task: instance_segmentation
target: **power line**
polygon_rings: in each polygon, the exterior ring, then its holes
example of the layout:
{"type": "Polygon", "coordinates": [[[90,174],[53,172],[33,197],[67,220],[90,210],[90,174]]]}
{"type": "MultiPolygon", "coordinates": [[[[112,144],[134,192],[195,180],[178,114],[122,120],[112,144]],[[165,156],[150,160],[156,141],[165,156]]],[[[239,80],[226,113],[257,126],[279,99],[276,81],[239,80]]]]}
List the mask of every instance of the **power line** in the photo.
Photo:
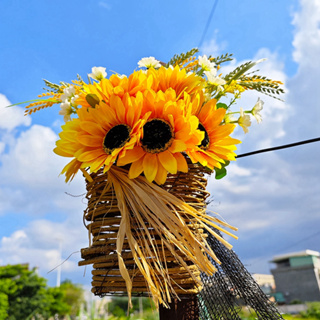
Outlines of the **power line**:
{"type": "MultiPolygon", "coordinates": [[[[305,241],[315,237],[319,235],[320,233],[320,231],[319,231],[315,233],[306,237],[301,239],[298,241],[275,251],[273,251],[273,254],[277,254],[282,252],[282,253],[287,250],[291,248],[295,247],[305,241]]],[[[263,261],[266,259],[260,257],[255,259],[249,264],[252,266],[258,262],[263,261]]]]}
{"type": "Polygon", "coordinates": [[[289,148],[305,144],[312,143],[320,141],[320,137],[312,139],[311,139],[298,142],[284,145],[280,146],[263,149],[258,150],[251,152],[237,155],[237,158],[239,158],[254,155],[259,153],[263,153],[273,151],[282,149],[289,148]]]}
{"type": "MultiPolygon", "coordinates": [[[[301,243],[305,241],[315,237],[319,235],[320,233],[320,231],[317,232],[307,237],[303,238],[296,242],[287,246],[277,250],[273,252],[273,254],[277,254],[278,253],[283,252],[291,248],[295,247],[301,243]]],[[[263,261],[266,259],[264,258],[259,257],[251,261],[250,264],[251,267],[255,265],[258,262],[263,261]]],[[[270,262],[272,261],[267,261],[270,262]]]]}
{"type": "Polygon", "coordinates": [[[219,0],[215,0],[214,4],[213,5],[212,9],[209,16],[204,30],[200,41],[198,47],[199,49],[202,46],[204,39],[208,29],[214,13],[216,9],[218,1],[219,0]]]}
{"type": "Polygon", "coordinates": [[[320,231],[317,232],[302,239],[301,239],[298,241],[294,243],[279,250],[279,249],[275,251],[275,253],[279,253],[296,246],[302,242],[303,242],[319,235],[320,233],[320,231]]]}

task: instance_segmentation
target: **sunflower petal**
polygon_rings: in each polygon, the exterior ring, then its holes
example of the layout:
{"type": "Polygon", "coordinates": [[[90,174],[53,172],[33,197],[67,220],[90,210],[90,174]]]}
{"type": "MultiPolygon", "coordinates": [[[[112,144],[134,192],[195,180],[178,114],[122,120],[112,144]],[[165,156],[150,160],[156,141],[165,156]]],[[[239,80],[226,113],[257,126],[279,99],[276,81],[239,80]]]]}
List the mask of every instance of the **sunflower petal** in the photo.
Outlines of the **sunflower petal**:
{"type": "Polygon", "coordinates": [[[91,172],[95,172],[101,168],[106,160],[106,157],[103,155],[99,157],[92,162],[90,162],[90,170],[91,172]]]}
{"type": "Polygon", "coordinates": [[[114,95],[111,95],[110,100],[110,104],[115,111],[116,109],[116,115],[120,123],[125,123],[125,111],[126,111],[124,106],[121,100],[118,96],[114,95]]]}
{"type": "Polygon", "coordinates": [[[157,174],[154,180],[155,180],[156,183],[160,185],[165,183],[167,178],[167,170],[163,167],[159,161],[158,162],[158,167],[157,174]]]}
{"type": "Polygon", "coordinates": [[[145,155],[145,151],[140,147],[138,146],[133,149],[129,150],[127,150],[120,155],[118,160],[117,162],[117,166],[123,166],[127,164],[132,163],[138,160],[144,155],[145,155]]]}
{"type": "Polygon", "coordinates": [[[57,147],[53,149],[53,152],[58,155],[60,156],[67,157],[72,157],[75,156],[71,153],[67,152],[67,151],[62,149],[62,148],[57,147]]]}
{"type": "Polygon", "coordinates": [[[75,175],[78,171],[81,165],[81,161],[80,163],[77,159],[74,159],[68,163],[63,169],[61,173],[62,174],[66,173],[65,174],[66,178],[65,180],[66,182],[71,181],[74,177],[75,175]]]}
{"type": "Polygon", "coordinates": [[[79,155],[76,155],[77,159],[82,162],[94,161],[95,160],[99,157],[105,155],[103,156],[107,157],[107,154],[103,151],[102,147],[101,149],[96,149],[90,150],[83,152],[83,150],[82,149],[79,153],[79,155]]]}
{"type": "Polygon", "coordinates": [[[77,139],[82,145],[90,147],[102,147],[103,143],[103,140],[101,136],[94,136],[88,135],[82,134],[84,135],[78,135],[77,139]]]}
{"type": "Polygon", "coordinates": [[[140,160],[133,162],[130,167],[128,174],[128,177],[131,179],[133,179],[139,176],[143,171],[143,167],[142,163],[144,163],[140,160]]]}
{"type": "Polygon", "coordinates": [[[184,156],[180,153],[174,153],[173,155],[175,158],[177,162],[177,170],[183,172],[187,173],[188,171],[188,165],[184,156]]]}
{"type": "Polygon", "coordinates": [[[152,182],[156,176],[158,168],[158,160],[156,155],[154,154],[146,154],[143,160],[143,168],[145,176],[149,182],[152,182]]]}
{"type": "Polygon", "coordinates": [[[167,150],[158,154],[158,158],[160,162],[165,169],[172,174],[176,174],[177,172],[177,162],[176,158],[172,155],[172,153],[167,150]]]}
{"type": "Polygon", "coordinates": [[[84,121],[80,123],[80,125],[81,129],[94,136],[101,135],[105,135],[106,133],[100,125],[91,121],[84,121]]]}
{"type": "Polygon", "coordinates": [[[176,140],[173,140],[172,144],[169,149],[172,153],[182,152],[186,150],[186,145],[183,141],[175,139],[176,140]]]}

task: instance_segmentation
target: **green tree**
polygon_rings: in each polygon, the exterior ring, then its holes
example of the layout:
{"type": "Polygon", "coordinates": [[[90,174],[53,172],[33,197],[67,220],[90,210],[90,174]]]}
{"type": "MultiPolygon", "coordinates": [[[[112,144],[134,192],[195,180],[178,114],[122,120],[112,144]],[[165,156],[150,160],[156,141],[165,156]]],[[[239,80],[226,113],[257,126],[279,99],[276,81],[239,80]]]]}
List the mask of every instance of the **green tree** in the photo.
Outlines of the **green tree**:
{"type": "Polygon", "coordinates": [[[16,320],[47,319],[56,315],[60,318],[70,314],[73,319],[78,313],[82,302],[83,304],[83,291],[80,286],[73,284],[69,281],[63,282],[59,288],[51,288],[47,287],[46,279],[36,274],[36,269],[29,270],[27,265],[9,265],[0,268],[0,320],[16,320]]]}
{"type": "Polygon", "coordinates": [[[59,318],[63,318],[64,316],[69,315],[71,311],[71,307],[66,301],[64,292],[59,287],[55,287],[53,288],[48,288],[48,297],[50,300],[49,314],[53,316],[54,315],[58,315],[59,318]]]}
{"type": "MultiPolygon", "coordinates": [[[[127,319],[131,319],[133,315],[134,314],[138,314],[139,312],[139,298],[135,297],[132,298],[132,303],[133,307],[129,311],[131,317],[127,317],[128,307],[128,298],[126,297],[113,297],[111,301],[108,305],[108,311],[114,316],[121,318],[127,319]]],[[[142,298],[142,303],[144,316],[146,312],[151,314],[154,309],[155,311],[155,307],[154,304],[150,298],[142,298]]],[[[154,315],[152,315],[152,319],[154,319],[154,315]]]]}
{"type": "Polygon", "coordinates": [[[85,301],[84,297],[84,293],[83,289],[80,285],[74,284],[69,280],[65,280],[65,281],[61,283],[60,290],[63,296],[62,301],[69,306],[70,306],[70,309],[68,314],[70,315],[72,319],[79,315],[80,310],[81,306],[85,301]]]}
{"type": "Polygon", "coordinates": [[[35,269],[29,271],[27,265],[17,265],[11,266],[0,267],[0,292],[7,297],[8,304],[7,308],[8,320],[31,319],[32,316],[36,318],[40,314],[47,316],[48,314],[50,303],[46,288],[46,280],[43,278],[38,276],[35,269]]]}
{"type": "MultiPolygon", "coordinates": [[[[7,318],[8,314],[7,312],[9,307],[8,296],[8,295],[2,292],[0,292],[0,320],[3,320],[7,318]]],[[[0,284],[0,291],[1,289],[1,282],[0,284]]]]}

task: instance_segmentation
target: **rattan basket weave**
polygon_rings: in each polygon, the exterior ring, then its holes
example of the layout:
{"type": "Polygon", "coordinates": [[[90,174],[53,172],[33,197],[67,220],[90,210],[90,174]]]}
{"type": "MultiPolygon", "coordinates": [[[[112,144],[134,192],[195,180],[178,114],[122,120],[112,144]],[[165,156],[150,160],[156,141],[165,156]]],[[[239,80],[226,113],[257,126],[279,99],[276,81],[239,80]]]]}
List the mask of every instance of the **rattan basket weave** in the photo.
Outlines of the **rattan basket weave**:
{"type": "MultiPolygon", "coordinates": [[[[108,176],[101,171],[91,174],[93,182],[87,181],[87,194],[88,206],[84,213],[84,218],[89,234],[89,247],[81,249],[81,256],[83,260],[79,262],[79,266],[93,264],[92,292],[96,295],[103,296],[109,294],[126,294],[126,284],[120,273],[116,248],[117,233],[120,225],[121,217],[118,207],[117,199],[112,189],[107,192],[103,191],[108,176]]],[[[164,189],[200,211],[205,213],[206,207],[206,198],[210,195],[206,190],[207,181],[205,177],[204,168],[196,164],[189,163],[189,169],[188,173],[179,173],[175,175],[168,175],[165,185],[160,186],[164,189]]],[[[158,248],[159,255],[161,262],[165,267],[170,275],[173,292],[179,295],[186,294],[195,294],[201,289],[200,272],[197,267],[183,257],[193,274],[200,282],[195,281],[170,251],[164,248],[159,237],[146,221],[145,227],[152,236],[154,245],[158,248]]],[[[128,243],[125,238],[121,254],[130,275],[133,284],[132,293],[137,295],[148,294],[149,291],[148,286],[143,276],[137,267],[128,243]]],[[[197,223],[191,221],[188,226],[197,234],[203,234],[203,228],[202,230],[197,223]]],[[[176,248],[175,252],[176,256],[181,255],[180,249],[176,248]]],[[[132,233],[135,234],[137,226],[132,226],[132,233]]],[[[139,232],[143,232],[140,227],[139,232]]]]}

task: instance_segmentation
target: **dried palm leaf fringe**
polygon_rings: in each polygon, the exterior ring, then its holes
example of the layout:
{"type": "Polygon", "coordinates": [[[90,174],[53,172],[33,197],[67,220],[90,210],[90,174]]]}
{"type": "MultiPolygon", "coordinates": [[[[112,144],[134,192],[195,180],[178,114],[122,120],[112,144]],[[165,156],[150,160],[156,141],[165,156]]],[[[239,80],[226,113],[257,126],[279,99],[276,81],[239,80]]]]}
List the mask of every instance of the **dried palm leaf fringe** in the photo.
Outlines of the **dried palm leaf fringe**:
{"type": "Polygon", "coordinates": [[[232,246],[215,232],[213,228],[220,230],[234,238],[238,238],[220,226],[227,227],[233,230],[238,230],[217,218],[208,215],[178,198],[155,184],[148,182],[142,175],[135,179],[128,179],[128,173],[125,169],[114,166],[108,172],[108,178],[102,194],[114,189],[119,209],[121,213],[121,220],[117,236],[116,246],[120,273],[125,281],[130,305],[131,303],[132,281],[124,260],[122,256],[123,245],[126,238],[136,265],[144,277],[156,306],[160,303],[167,307],[173,295],[177,296],[173,284],[177,285],[171,277],[165,262],[164,250],[169,250],[178,262],[190,275],[193,281],[201,285],[199,277],[195,276],[194,269],[184,261],[190,261],[201,271],[211,275],[217,270],[210,261],[209,256],[218,263],[220,263],[213,251],[207,244],[204,234],[190,227],[198,224],[199,228],[205,229],[231,250],[232,246]],[[161,246],[155,244],[154,240],[155,234],[161,239],[161,246]],[[152,235],[147,229],[152,229],[152,235]],[[183,254],[177,254],[177,249],[183,254]],[[134,227],[135,233],[131,233],[134,227]]]}

